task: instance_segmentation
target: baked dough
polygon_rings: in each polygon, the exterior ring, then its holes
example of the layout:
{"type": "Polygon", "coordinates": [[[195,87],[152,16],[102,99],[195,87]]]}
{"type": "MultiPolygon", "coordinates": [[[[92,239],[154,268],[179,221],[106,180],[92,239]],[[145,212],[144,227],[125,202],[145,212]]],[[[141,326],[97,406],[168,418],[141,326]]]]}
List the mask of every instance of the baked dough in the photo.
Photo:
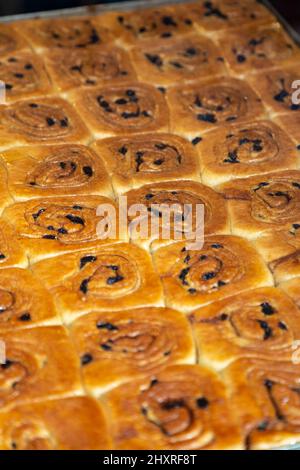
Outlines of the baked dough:
{"type": "Polygon", "coordinates": [[[296,443],[300,438],[299,417],[299,382],[300,366],[292,363],[275,361],[267,361],[252,359],[242,359],[231,364],[223,375],[227,382],[233,408],[238,418],[245,437],[245,441],[247,449],[268,449],[296,443]]]}
{"type": "Polygon", "coordinates": [[[181,179],[189,179],[200,180],[200,170],[197,155],[193,145],[181,137],[173,134],[157,133],[152,134],[125,136],[98,140],[93,144],[93,148],[104,162],[111,178],[114,189],[117,193],[122,193],[132,188],[139,187],[146,183],[156,182],[165,180],[178,180],[179,174],[181,179]]]}
{"type": "Polygon", "coordinates": [[[88,247],[96,243],[100,244],[114,243],[127,237],[116,225],[116,234],[112,233],[110,237],[104,239],[104,234],[109,231],[109,226],[102,235],[102,224],[109,219],[109,215],[97,214],[98,206],[105,204],[115,208],[115,213],[118,218],[118,213],[116,205],[112,200],[101,196],[83,196],[69,196],[33,199],[13,204],[4,211],[3,218],[12,223],[17,233],[17,237],[32,262],[59,254],[75,251],[88,247]]]}
{"type": "Polygon", "coordinates": [[[19,23],[5,24],[1,23],[0,28],[0,56],[3,57],[10,54],[12,58],[14,53],[23,50],[31,50],[28,42],[23,35],[19,33],[20,27],[19,23]]]}
{"type": "Polygon", "coordinates": [[[59,324],[60,320],[55,309],[53,299],[49,293],[35,276],[28,269],[10,268],[0,270],[0,301],[1,305],[0,324],[0,339],[2,339],[1,334],[7,330],[13,330],[22,329],[34,326],[54,324],[59,324]]]}
{"type": "Polygon", "coordinates": [[[211,1],[203,0],[199,0],[196,2],[187,4],[186,7],[187,11],[191,13],[195,25],[202,33],[214,33],[219,31],[228,30],[250,24],[256,24],[274,21],[274,18],[266,8],[255,0],[215,0],[211,1]]]}
{"type": "Polygon", "coordinates": [[[53,326],[18,330],[13,332],[1,333],[1,340],[5,342],[6,352],[6,362],[0,366],[1,389],[0,395],[1,412],[14,404],[25,403],[52,397],[57,397],[73,393],[82,393],[79,370],[79,362],[72,344],[65,329],[59,326],[53,326]]]}
{"type": "Polygon", "coordinates": [[[81,118],[67,101],[59,97],[48,97],[44,98],[37,98],[19,101],[10,105],[0,105],[0,149],[30,144],[39,144],[43,143],[52,144],[66,142],[73,142],[84,143],[90,141],[90,135],[84,123],[81,118]]]}
{"type": "MultiPolygon", "coordinates": [[[[28,265],[28,260],[26,255],[23,250],[21,245],[17,239],[16,233],[13,227],[3,219],[0,219],[0,268],[5,268],[13,266],[18,267],[26,268],[28,265]]],[[[1,321],[1,314],[0,319],[1,321]]]]}
{"type": "Polygon", "coordinates": [[[172,131],[188,137],[192,137],[204,131],[209,130],[221,125],[239,122],[264,117],[265,112],[260,99],[246,82],[230,77],[216,77],[216,78],[201,80],[188,85],[181,84],[177,86],[170,88],[167,93],[167,98],[170,109],[170,125],[172,131]]]}
{"type": "Polygon", "coordinates": [[[162,287],[158,277],[153,268],[150,255],[143,250],[131,244],[120,243],[109,246],[97,246],[92,249],[87,249],[42,261],[32,266],[34,272],[51,292],[55,299],[65,322],[69,323],[84,313],[94,310],[109,311],[117,311],[121,309],[129,309],[134,307],[163,306],[162,293],[162,287]]]}
{"type": "Polygon", "coordinates": [[[235,360],[247,357],[275,361],[291,361],[294,353],[294,341],[298,339],[300,334],[300,317],[297,307],[290,298],[279,290],[272,287],[267,287],[244,292],[224,300],[213,303],[194,312],[189,316],[195,335],[201,362],[215,369],[222,369],[235,360]]]}
{"type": "Polygon", "coordinates": [[[296,144],[298,151],[300,150],[300,113],[298,112],[294,112],[292,113],[279,115],[276,119],[276,121],[290,136],[296,144]]]}
{"type": "Polygon", "coordinates": [[[70,95],[70,99],[75,103],[76,108],[96,138],[101,138],[115,135],[124,134],[142,133],[156,131],[168,131],[169,125],[169,118],[167,105],[164,97],[162,93],[151,85],[135,82],[124,84],[114,84],[96,88],[91,90],[79,91],[74,92],[70,95]]]}
{"type": "Polygon", "coordinates": [[[5,207],[12,203],[12,198],[8,191],[7,178],[7,172],[5,166],[1,160],[0,161],[0,215],[5,207]]]}
{"type": "Polygon", "coordinates": [[[5,162],[8,174],[8,186],[10,194],[17,200],[27,200],[32,198],[45,197],[50,197],[60,195],[99,194],[108,196],[112,196],[112,189],[109,178],[104,166],[102,159],[91,149],[82,145],[74,144],[64,144],[66,145],[48,146],[50,145],[13,148],[5,152],[0,152],[0,156],[5,162]]]}
{"type": "Polygon", "coordinates": [[[173,85],[177,83],[181,84],[184,81],[196,80],[205,77],[210,77],[226,73],[226,69],[223,62],[220,51],[210,39],[196,35],[190,35],[179,38],[174,38],[167,41],[160,39],[152,39],[137,46],[131,50],[131,56],[139,79],[150,84],[165,85],[173,85]]]}
{"type": "Polygon", "coordinates": [[[97,396],[111,388],[122,383],[131,381],[144,376],[155,374],[167,365],[179,363],[195,363],[195,352],[191,330],[187,319],[179,312],[166,308],[152,308],[148,307],[117,312],[96,312],[85,315],[75,321],[71,326],[71,333],[76,348],[81,358],[82,373],[85,386],[90,393],[97,396]]]}
{"type": "Polygon", "coordinates": [[[232,179],[251,176],[256,174],[260,175],[272,171],[299,168],[299,153],[290,137],[276,125],[271,121],[255,121],[246,123],[223,126],[215,130],[205,134],[196,148],[198,152],[201,164],[201,171],[202,181],[206,184],[213,186],[232,179]]]}
{"type": "Polygon", "coordinates": [[[135,449],[144,450],[198,450],[205,449],[209,450],[242,449],[243,445],[242,440],[229,406],[229,402],[224,385],[214,373],[208,369],[195,365],[177,365],[168,367],[161,372],[139,381],[134,381],[116,388],[103,397],[104,402],[108,407],[114,427],[112,431],[114,447],[121,450],[135,449]]]}
{"type": "Polygon", "coordinates": [[[238,179],[225,183],[217,188],[227,198],[233,233],[248,238],[256,238],[265,231],[270,230],[280,230],[286,227],[291,227],[293,223],[299,222],[300,195],[300,172],[296,170],[283,171],[260,175],[245,179],[238,179]]]}
{"type": "Polygon", "coordinates": [[[300,223],[292,223],[283,229],[277,230],[268,230],[255,240],[255,244],[258,250],[266,261],[277,283],[281,282],[300,275],[300,248],[299,233],[300,223]]]}
{"type": "MultiPolygon", "coordinates": [[[[300,279],[297,277],[291,279],[280,284],[279,287],[295,302],[299,310],[300,306],[300,279]]],[[[297,360],[300,360],[300,355],[298,352],[296,356],[297,360]]]]}
{"type": "Polygon", "coordinates": [[[53,92],[52,85],[46,71],[43,61],[38,55],[26,51],[24,52],[20,52],[1,58],[0,63],[0,74],[1,80],[5,83],[6,95],[6,102],[9,103],[20,99],[49,94],[53,92]]]}
{"type": "Polygon", "coordinates": [[[181,5],[177,5],[171,6],[162,6],[154,8],[140,9],[128,12],[122,11],[109,13],[96,17],[99,25],[106,26],[112,32],[113,36],[124,46],[129,46],[138,42],[149,39],[162,39],[167,41],[175,36],[186,34],[194,31],[194,28],[190,13],[181,5]]]}
{"type": "Polygon", "coordinates": [[[103,410],[96,401],[88,397],[73,397],[44,401],[17,406],[7,412],[0,412],[0,449],[5,450],[75,450],[102,450],[111,448],[111,442],[104,416],[103,410]]]}
{"type": "Polygon", "coordinates": [[[134,205],[143,204],[147,209],[147,221],[145,225],[148,233],[148,237],[142,239],[135,222],[136,214],[128,217],[130,223],[129,234],[133,242],[148,246],[153,241],[152,248],[156,248],[164,244],[168,244],[173,240],[188,240],[190,243],[195,240],[197,225],[202,223],[204,234],[221,233],[230,232],[229,220],[227,212],[226,202],[223,197],[212,189],[205,186],[198,182],[177,180],[173,182],[166,182],[150,184],[141,187],[130,191],[126,193],[128,208],[134,205]],[[204,220],[199,219],[199,215],[197,209],[197,205],[204,205],[204,220]],[[158,226],[157,231],[152,229],[154,220],[158,226]],[[165,204],[166,208],[158,206],[165,204]],[[184,207],[185,203],[191,207],[184,207]]]}
{"type": "Polygon", "coordinates": [[[293,65],[285,68],[278,68],[265,71],[249,76],[250,83],[264,101],[264,103],[268,108],[270,113],[274,115],[287,113],[294,115],[297,110],[299,115],[300,106],[292,103],[292,95],[296,89],[293,89],[292,84],[299,79],[300,73],[300,65],[293,65]]]}
{"type": "Polygon", "coordinates": [[[44,49],[63,48],[84,48],[99,46],[113,40],[106,27],[95,24],[92,17],[69,17],[67,18],[47,18],[42,19],[36,18],[15,23],[20,28],[36,51],[44,53],[44,49]]]}
{"type": "Polygon", "coordinates": [[[189,312],[197,307],[238,294],[251,288],[273,285],[273,279],[269,271],[256,251],[250,243],[241,238],[228,235],[212,235],[205,238],[205,242],[203,248],[199,250],[187,250],[185,242],[180,242],[158,249],[154,254],[154,263],[161,278],[164,289],[166,306],[177,308],[184,312],[189,312]]]}
{"type": "Polygon", "coordinates": [[[223,53],[232,71],[238,74],[247,74],[264,69],[269,69],[277,65],[287,65],[294,64],[299,60],[300,54],[298,46],[292,41],[291,37],[287,35],[281,27],[279,23],[273,23],[272,25],[252,26],[223,33],[218,36],[218,44],[223,47],[223,53]]]}
{"type": "Polygon", "coordinates": [[[48,52],[45,57],[47,69],[52,79],[56,85],[59,91],[64,91],[82,86],[91,87],[129,80],[135,80],[136,76],[127,54],[125,51],[117,47],[102,45],[96,48],[55,49],[48,52]]]}

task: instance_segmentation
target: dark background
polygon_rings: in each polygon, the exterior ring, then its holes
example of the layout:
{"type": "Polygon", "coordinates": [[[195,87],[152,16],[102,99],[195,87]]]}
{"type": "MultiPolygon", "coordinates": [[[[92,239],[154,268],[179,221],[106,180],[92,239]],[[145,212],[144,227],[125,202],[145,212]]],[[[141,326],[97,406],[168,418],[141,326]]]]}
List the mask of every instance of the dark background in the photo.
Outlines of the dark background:
{"type": "MultiPolygon", "coordinates": [[[[104,0],[100,1],[94,0],[0,0],[0,16],[7,15],[43,11],[87,5],[98,4],[105,4],[123,0],[104,0]]],[[[300,0],[270,0],[270,1],[292,26],[300,32],[300,0]]],[[[150,0],[147,2],[151,4],[150,0]]]]}

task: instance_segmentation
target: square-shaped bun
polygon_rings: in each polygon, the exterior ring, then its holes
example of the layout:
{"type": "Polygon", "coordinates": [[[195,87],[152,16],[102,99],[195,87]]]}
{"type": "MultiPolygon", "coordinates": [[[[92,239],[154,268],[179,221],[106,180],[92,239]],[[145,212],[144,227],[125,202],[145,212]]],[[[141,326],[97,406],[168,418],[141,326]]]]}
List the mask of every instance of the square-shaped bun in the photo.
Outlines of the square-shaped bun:
{"type": "Polygon", "coordinates": [[[105,231],[102,225],[110,220],[110,215],[97,212],[99,206],[109,205],[117,217],[118,211],[115,203],[110,199],[100,196],[83,196],[70,196],[46,198],[33,199],[13,204],[4,211],[3,218],[14,226],[18,239],[29,256],[31,262],[44,258],[81,249],[92,246],[96,243],[103,244],[113,243],[125,238],[127,234],[122,232],[116,226],[116,233],[110,232],[109,227],[105,231]],[[108,232],[112,234],[107,239],[103,236],[108,232]]]}
{"type": "Polygon", "coordinates": [[[198,152],[201,164],[201,171],[202,181],[206,184],[213,186],[235,178],[248,177],[257,174],[267,173],[271,171],[299,168],[299,153],[290,137],[278,126],[271,121],[255,121],[241,124],[234,124],[230,126],[222,126],[215,130],[205,134],[196,148],[198,152]]]}
{"type": "Polygon", "coordinates": [[[133,381],[116,388],[104,396],[104,402],[108,408],[113,424],[113,438],[114,448],[123,450],[132,449],[144,450],[148,449],[163,450],[212,450],[243,449],[242,439],[235,420],[225,386],[213,371],[197,365],[176,365],[167,367],[159,373],[138,381],[133,381]]]}
{"type": "Polygon", "coordinates": [[[256,25],[260,23],[270,22],[274,21],[274,18],[269,11],[269,10],[255,0],[213,0],[213,2],[205,0],[198,0],[197,2],[189,3],[185,6],[187,11],[190,13],[194,21],[195,26],[200,29],[201,32],[210,33],[214,33],[219,31],[228,30],[250,24],[256,25]]]}
{"type": "Polygon", "coordinates": [[[121,45],[129,46],[145,40],[154,39],[162,39],[167,41],[175,36],[180,36],[194,31],[194,28],[190,13],[182,5],[168,6],[164,5],[152,8],[144,8],[127,12],[123,11],[117,12],[112,12],[96,17],[96,20],[100,26],[108,28],[121,45]]]}
{"type": "Polygon", "coordinates": [[[38,279],[28,269],[10,268],[0,270],[0,294],[1,304],[0,327],[1,333],[7,330],[11,330],[22,329],[34,326],[54,324],[59,324],[60,320],[57,315],[52,297],[38,279]]]}
{"type": "MultiPolygon", "coordinates": [[[[277,230],[268,230],[255,240],[255,245],[262,256],[267,262],[269,267],[272,272],[277,283],[285,281],[289,279],[300,275],[300,223],[290,223],[284,228],[277,230]]],[[[297,221],[300,221],[299,215],[298,217],[297,221]]]]}
{"type": "Polygon", "coordinates": [[[32,144],[58,144],[70,142],[87,143],[90,139],[90,135],[86,126],[71,104],[59,97],[47,97],[43,98],[34,98],[26,100],[18,101],[10,105],[0,105],[0,149],[5,149],[11,147],[32,144]]]}
{"type": "Polygon", "coordinates": [[[95,400],[89,397],[72,397],[50,400],[16,406],[9,411],[0,413],[0,450],[28,450],[32,451],[51,450],[102,450],[111,448],[111,443],[103,411],[95,400]]]}
{"type": "Polygon", "coordinates": [[[222,369],[233,361],[244,357],[278,361],[291,361],[294,352],[293,343],[293,338],[298,338],[300,333],[300,317],[296,306],[290,298],[278,289],[270,287],[247,291],[221,301],[215,302],[192,313],[190,318],[196,339],[201,362],[216,369],[222,369]]]}
{"type": "Polygon", "coordinates": [[[220,77],[218,78],[208,79],[185,85],[183,84],[170,88],[167,93],[167,98],[170,109],[170,126],[172,131],[188,137],[198,135],[202,132],[212,129],[220,125],[242,122],[246,120],[257,119],[265,115],[265,111],[260,99],[246,82],[230,77],[220,77]]]}
{"type": "Polygon", "coordinates": [[[280,230],[290,226],[294,223],[299,223],[300,193],[300,171],[294,170],[288,171],[280,171],[263,175],[259,175],[248,178],[229,181],[218,187],[218,191],[222,193],[228,201],[229,212],[231,219],[233,233],[248,238],[256,238],[265,231],[272,230],[280,230]]]}
{"type": "Polygon", "coordinates": [[[246,442],[248,450],[258,450],[275,448],[299,442],[300,436],[298,422],[299,380],[300,368],[299,363],[293,364],[288,362],[268,361],[253,359],[242,359],[232,363],[222,374],[225,379],[229,388],[230,402],[236,414],[246,442]]]}
{"type": "Polygon", "coordinates": [[[300,112],[298,111],[294,111],[287,114],[284,114],[280,115],[276,118],[276,122],[288,133],[295,143],[299,152],[300,148],[300,112]]]}
{"type": "Polygon", "coordinates": [[[195,363],[195,352],[191,329],[187,320],[181,313],[167,308],[144,308],[124,310],[117,312],[96,312],[85,315],[76,320],[71,326],[71,334],[81,359],[83,380],[86,388],[94,395],[98,396],[105,391],[115,386],[144,376],[156,374],[167,365],[178,363],[195,363]]]}
{"type": "Polygon", "coordinates": [[[0,154],[0,156],[5,162],[8,174],[8,183],[9,191],[15,200],[26,200],[41,197],[49,197],[62,195],[97,194],[112,196],[112,189],[108,174],[104,166],[102,159],[90,148],[82,145],[74,144],[64,144],[66,145],[48,146],[50,145],[38,146],[31,146],[14,148],[0,154]]]}
{"type": "Polygon", "coordinates": [[[72,344],[64,328],[59,326],[53,326],[18,330],[13,332],[1,333],[1,340],[5,342],[6,354],[6,362],[0,367],[0,374],[1,380],[4,385],[1,389],[0,397],[1,411],[10,405],[29,402],[37,399],[41,400],[47,397],[56,397],[68,394],[82,392],[79,371],[79,362],[72,344]]]}
{"type": "Polygon", "coordinates": [[[177,83],[181,84],[184,81],[196,80],[205,77],[210,77],[226,73],[226,69],[223,62],[220,51],[210,39],[204,36],[196,35],[188,35],[181,37],[171,39],[167,41],[163,39],[153,40],[153,39],[138,45],[131,50],[131,56],[138,75],[139,79],[150,84],[163,85],[173,85],[177,83]]]}
{"type": "Polygon", "coordinates": [[[24,21],[18,24],[24,34],[34,48],[38,51],[43,53],[45,49],[64,48],[84,48],[99,46],[113,40],[106,27],[93,23],[93,17],[68,17],[66,18],[36,18],[24,21]]]}
{"type": "Polygon", "coordinates": [[[99,47],[93,48],[54,49],[46,53],[46,61],[47,69],[51,77],[59,91],[64,91],[82,86],[87,87],[92,87],[109,84],[113,82],[121,82],[136,79],[136,75],[126,52],[120,48],[107,45],[102,45],[99,47]]]}
{"type": "Polygon", "coordinates": [[[7,103],[22,99],[49,94],[53,92],[53,88],[42,60],[38,55],[30,52],[15,52],[13,56],[9,55],[0,59],[0,74],[1,80],[5,82],[6,95],[5,97],[7,103]]]}
{"type": "Polygon", "coordinates": [[[18,267],[25,268],[28,266],[28,259],[21,245],[17,239],[17,235],[14,227],[4,220],[0,218],[0,268],[14,267],[18,267]]]}
{"type": "Polygon", "coordinates": [[[125,84],[112,84],[90,90],[72,92],[70,99],[74,102],[76,108],[95,137],[99,138],[123,134],[143,133],[157,131],[169,131],[169,117],[168,108],[163,94],[153,86],[137,82],[133,82],[125,84]]]}
{"type": "Polygon", "coordinates": [[[257,92],[263,100],[265,104],[268,108],[271,114],[284,114],[288,113],[292,115],[296,114],[300,114],[300,106],[292,103],[292,94],[296,91],[292,86],[293,83],[299,79],[300,73],[300,65],[294,64],[285,68],[277,68],[265,71],[255,74],[249,76],[249,80],[252,86],[257,92]]]}
{"type": "Polygon", "coordinates": [[[69,323],[81,315],[93,310],[114,311],[136,307],[153,306],[163,306],[162,287],[158,276],[153,267],[150,255],[145,251],[131,244],[121,243],[115,245],[105,246],[97,246],[93,248],[67,254],[61,257],[56,257],[36,263],[32,268],[34,272],[50,290],[56,301],[65,322],[69,323]]]}
{"type": "Polygon", "coordinates": [[[154,260],[156,268],[162,280],[167,306],[179,309],[184,312],[189,312],[197,307],[203,306],[212,302],[226,298],[252,288],[273,285],[273,279],[262,259],[250,243],[241,238],[228,235],[213,235],[205,238],[205,242],[201,250],[188,250],[185,242],[175,243],[159,249],[154,254],[154,260]]]}
{"type": "Polygon", "coordinates": [[[111,138],[99,140],[93,144],[93,148],[105,163],[108,172],[112,179],[113,187],[117,193],[122,193],[130,189],[139,187],[146,183],[161,181],[178,180],[179,174],[181,180],[186,179],[191,179],[200,180],[200,171],[197,154],[192,144],[183,138],[174,134],[156,133],[152,134],[125,136],[111,138]]]}
{"type": "Polygon", "coordinates": [[[0,56],[2,57],[10,55],[14,59],[14,53],[24,50],[30,50],[30,46],[27,40],[23,35],[19,33],[20,29],[20,25],[17,21],[16,23],[7,24],[1,23],[0,28],[0,56]]]}
{"type": "Polygon", "coordinates": [[[137,213],[128,213],[129,227],[129,235],[134,243],[147,247],[152,243],[151,248],[156,249],[161,245],[168,244],[175,240],[184,240],[192,244],[200,233],[200,227],[205,234],[230,232],[230,226],[226,202],[223,197],[212,189],[198,182],[177,180],[173,181],[149,184],[125,193],[129,209],[143,203],[144,212],[138,212],[138,216],[147,219],[140,224],[140,219],[136,220],[137,213]],[[198,209],[203,207],[203,220],[200,219],[201,215],[198,209]]]}
{"type": "Polygon", "coordinates": [[[300,49],[284,31],[278,23],[274,23],[270,25],[256,26],[251,26],[247,28],[237,29],[233,31],[224,33],[219,35],[218,40],[219,45],[223,47],[223,54],[233,72],[240,74],[246,74],[265,69],[269,69],[277,65],[286,65],[295,64],[300,59],[300,49]]]}

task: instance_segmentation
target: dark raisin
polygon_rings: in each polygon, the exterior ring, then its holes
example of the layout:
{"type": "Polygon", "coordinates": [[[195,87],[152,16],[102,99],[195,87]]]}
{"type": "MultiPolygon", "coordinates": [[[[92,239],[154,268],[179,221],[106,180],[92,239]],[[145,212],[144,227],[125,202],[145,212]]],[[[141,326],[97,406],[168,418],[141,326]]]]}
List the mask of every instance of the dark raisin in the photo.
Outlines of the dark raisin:
{"type": "Polygon", "coordinates": [[[91,166],[84,166],[83,169],[84,174],[88,176],[88,177],[92,177],[93,175],[93,170],[91,166]]]}
{"type": "Polygon", "coordinates": [[[97,257],[92,255],[88,255],[83,257],[80,259],[80,269],[82,269],[87,263],[94,262],[97,260],[97,257]]]}
{"type": "Polygon", "coordinates": [[[81,217],[72,215],[73,214],[67,214],[65,217],[70,221],[75,224],[84,225],[84,221],[81,217]]]}
{"type": "Polygon", "coordinates": [[[49,127],[50,127],[54,125],[55,125],[55,120],[53,118],[49,117],[47,117],[46,120],[47,123],[49,127]]]}
{"type": "Polygon", "coordinates": [[[97,326],[98,329],[106,329],[110,331],[117,331],[118,329],[118,327],[109,322],[97,322],[96,326],[97,326]]]}
{"type": "Polygon", "coordinates": [[[87,353],[85,354],[81,357],[81,365],[85,366],[86,365],[92,362],[93,360],[93,356],[91,354],[87,353]]]}
{"type": "Polygon", "coordinates": [[[196,145],[202,141],[202,137],[196,137],[192,140],[192,144],[195,145],[196,145]]]}
{"type": "Polygon", "coordinates": [[[19,318],[19,320],[24,322],[31,321],[31,316],[29,312],[26,312],[22,314],[19,318]]]}
{"type": "Polygon", "coordinates": [[[196,400],[198,408],[204,409],[208,407],[209,403],[208,399],[205,397],[201,397],[196,400]]]}

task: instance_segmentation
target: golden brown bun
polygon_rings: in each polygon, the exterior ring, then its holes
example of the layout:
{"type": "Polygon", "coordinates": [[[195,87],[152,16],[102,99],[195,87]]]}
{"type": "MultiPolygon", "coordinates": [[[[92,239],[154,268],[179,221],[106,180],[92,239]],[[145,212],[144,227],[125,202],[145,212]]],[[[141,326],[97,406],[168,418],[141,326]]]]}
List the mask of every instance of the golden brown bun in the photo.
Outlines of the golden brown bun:
{"type": "Polygon", "coordinates": [[[300,111],[295,111],[297,112],[292,112],[288,114],[284,114],[280,115],[276,118],[276,122],[287,132],[294,141],[296,144],[299,151],[300,149],[300,111]]]}
{"type": "Polygon", "coordinates": [[[294,170],[290,170],[259,175],[249,178],[230,181],[218,187],[218,189],[228,200],[228,205],[232,223],[232,229],[235,234],[249,238],[256,238],[267,230],[280,230],[290,226],[294,223],[299,222],[300,194],[300,171],[294,170]]]}
{"type": "Polygon", "coordinates": [[[292,40],[284,31],[278,22],[267,26],[252,26],[238,30],[223,33],[218,36],[218,44],[223,47],[223,53],[232,71],[238,74],[243,74],[252,73],[264,69],[269,69],[277,65],[286,65],[295,64],[299,61],[300,53],[298,46],[292,40]]]}
{"type": "Polygon", "coordinates": [[[84,123],[71,105],[66,101],[58,97],[47,97],[19,101],[8,106],[4,105],[0,106],[0,148],[3,149],[10,147],[28,144],[39,144],[43,143],[52,144],[66,142],[73,142],[84,143],[90,140],[90,135],[84,123]]]}
{"type": "Polygon", "coordinates": [[[100,87],[90,90],[84,90],[73,92],[70,96],[71,101],[75,103],[76,108],[96,138],[106,137],[121,134],[125,134],[142,133],[156,131],[169,131],[169,117],[167,105],[163,94],[158,90],[150,85],[136,82],[131,83],[111,85],[100,87]]]}
{"type": "Polygon", "coordinates": [[[188,239],[190,242],[195,239],[195,233],[198,220],[197,205],[204,205],[204,234],[221,233],[230,232],[229,220],[227,212],[226,202],[223,197],[213,190],[197,182],[176,180],[176,181],[149,184],[125,193],[127,199],[127,203],[129,208],[135,204],[143,204],[147,209],[145,228],[148,233],[148,237],[144,238],[140,235],[135,223],[136,213],[132,216],[128,215],[132,230],[128,233],[132,240],[145,246],[149,246],[152,241],[155,249],[162,245],[167,244],[174,240],[184,240],[188,239]],[[156,221],[159,231],[157,234],[152,229],[152,221],[156,221]],[[184,204],[188,204],[191,206],[188,213],[185,209],[184,204]],[[166,209],[155,206],[161,204],[166,204],[166,209]],[[177,205],[172,209],[173,204],[177,205]],[[185,233],[182,232],[186,229],[185,233]]]}
{"type": "Polygon", "coordinates": [[[192,144],[181,137],[173,134],[155,133],[143,135],[133,135],[129,137],[118,137],[99,140],[93,143],[93,148],[104,161],[112,181],[114,188],[117,193],[122,193],[130,189],[139,187],[147,183],[170,180],[178,180],[179,174],[181,179],[191,179],[200,180],[200,170],[197,155],[192,144]]]}
{"type": "Polygon", "coordinates": [[[123,45],[127,46],[150,39],[162,39],[166,41],[173,37],[189,33],[194,31],[193,23],[190,13],[182,6],[177,4],[173,6],[160,6],[155,8],[139,9],[134,11],[126,12],[122,11],[118,12],[113,12],[98,16],[96,19],[99,25],[107,27],[115,38],[123,45]]]}
{"type": "Polygon", "coordinates": [[[199,28],[201,32],[212,33],[224,30],[227,30],[249,24],[256,24],[274,21],[274,18],[269,11],[255,0],[214,0],[212,3],[205,0],[198,0],[197,2],[189,3],[185,6],[187,10],[191,15],[194,21],[194,24],[199,28]]]}
{"type": "Polygon", "coordinates": [[[1,340],[5,342],[6,354],[6,363],[0,366],[1,389],[0,394],[1,411],[7,407],[19,403],[24,403],[39,399],[62,396],[68,394],[81,392],[81,387],[79,369],[79,362],[72,343],[63,327],[47,327],[24,329],[12,332],[1,333],[1,340]]]}
{"type": "Polygon", "coordinates": [[[240,422],[248,449],[267,449],[295,443],[300,440],[299,413],[299,383],[300,365],[285,362],[250,359],[241,359],[231,364],[224,372],[224,377],[228,383],[232,406],[240,422]]]}
{"type": "Polygon", "coordinates": [[[50,94],[53,92],[53,88],[47,73],[43,62],[39,56],[30,52],[17,52],[13,56],[9,55],[1,59],[0,64],[0,74],[1,80],[5,82],[6,94],[6,102],[9,103],[21,99],[50,94]]]}
{"type": "Polygon", "coordinates": [[[222,369],[231,362],[244,357],[266,359],[271,360],[290,361],[294,352],[293,341],[300,336],[300,316],[296,306],[289,297],[278,289],[267,287],[244,292],[224,300],[213,303],[192,313],[190,317],[197,343],[201,362],[216,369],[222,369]]]}
{"type": "Polygon", "coordinates": [[[170,109],[170,125],[172,131],[185,136],[193,136],[221,125],[242,122],[246,120],[263,117],[265,112],[260,99],[246,82],[230,77],[220,77],[207,80],[204,80],[185,85],[180,85],[170,88],[167,93],[167,98],[170,109]]]}
{"type": "Polygon", "coordinates": [[[185,312],[189,312],[197,307],[203,306],[212,302],[226,298],[252,288],[273,285],[273,278],[260,257],[251,244],[242,238],[228,235],[215,235],[206,237],[202,250],[186,250],[186,242],[180,242],[158,249],[154,254],[154,260],[157,271],[161,277],[164,289],[166,305],[170,307],[177,308],[185,312]]]}
{"type": "Polygon", "coordinates": [[[229,126],[223,126],[204,135],[202,140],[196,147],[200,157],[202,181],[206,184],[214,186],[232,179],[251,176],[257,174],[267,173],[271,171],[299,168],[299,154],[293,142],[285,132],[271,121],[256,121],[240,124],[236,124],[229,126]]]}
{"type": "Polygon", "coordinates": [[[67,18],[55,18],[43,19],[35,18],[31,20],[22,21],[22,23],[18,23],[19,27],[35,49],[40,50],[58,48],[85,48],[98,46],[104,44],[113,39],[107,29],[93,22],[93,17],[69,17],[67,18]]]}
{"type": "Polygon", "coordinates": [[[196,35],[189,35],[184,37],[171,39],[167,41],[163,39],[152,39],[137,46],[131,50],[131,56],[138,75],[139,79],[150,84],[165,85],[173,85],[177,83],[181,84],[184,81],[196,80],[205,77],[210,77],[226,73],[226,69],[223,63],[220,50],[214,44],[210,39],[196,35]]]}
{"type": "Polygon", "coordinates": [[[252,86],[257,92],[263,100],[265,105],[269,108],[270,113],[277,114],[289,113],[289,114],[294,115],[296,110],[299,113],[300,106],[292,104],[292,95],[295,90],[292,87],[293,82],[299,79],[300,73],[300,65],[294,65],[284,68],[278,68],[266,71],[249,76],[249,80],[252,86]]]}
{"type": "Polygon", "coordinates": [[[0,324],[0,331],[13,330],[20,328],[24,328],[41,325],[59,324],[60,320],[57,315],[52,297],[37,278],[28,269],[8,268],[6,269],[1,269],[0,276],[0,301],[1,305],[0,324]]]}
{"type": "Polygon", "coordinates": [[[87,397],[72,397],[63,399],[51,400],[17,406],[7,412],[0,413],[0,449],[5,450],[90,450],[111,449],[111,441],[108,433],[103,411],[94,399],[87,397]]]}
{"type": "Polygon", "coordinates": [[[300,275],[300,247],[299,234],[300,223],[292,223],[280,230],[268,230],[255,240],[255,244],[258,250],[267,262],[269,267],[273,274],[276,282],[278,283],[300,275]]]}
{"type": "Polygon", "coordinates": [[[162,306],[162,288],[158,277],[153,268],[150,256],[147,252],[131,244],[120,243],[109,246],[101,246],[72,253],[42,261],[32,266],[34,272],[43,282],[55,298],[60,311],[66,322],[71,322],[82,314],[93,310],[114,311],[136,307],[153,306],[162,306]]]}
{"type": "Polygon", "coordinates": [[[113,82],[121,82],[127,80],[135,80],[136,75],[126,52],[119,48],[110,46],[102,46],[95,48],[88,48],[60,49],[50,50],[46,55],[46,61],[47,69],[52,79],[56,85],[59,91],[63,91],[82,86],[88,87],[92,87],[109,84],[113,82]]]}
{"type": "Polygon", "coordinates": [[[117,312],[96,312],[85,315],[75,321],[71,326],[71,334],[81,359],[83,379],[86,388],[93,394],[97,396],[116,385],[131,381],[146,375],[155,374],[167,365],[179,363],[195,363],[195,353],[191,329],[187,320],[181,313],[167,308],[153,308],[149,307],[117,312]]]}
{"type": "Polygon", "coordinates": [[[17,239],[16,233],[13,227],[3,219],[0,219],[0,268],[13,267],[11,266],[24,268],[28,266],[28,260],[26,255],[23,250],[21,245],[17,239]]]}
{"type": "Polygon", "coordinates": [[[224,385],[214,373],[208,369],[195,365],[176,365],[168,367],[161,372],[139,381],[135,381],[118,387],[104,396],[104,402],[108,406],[114,426],[113,431],[113,441],[115,449],[192,450],[203,449],[243,449],[242,439],[235,423],[235,419],[229,408],[229,402],[224,385]]]}
{"type": "Polygon", "coordinates": [[[60,195],[92,194],[112,196],[112,189],[109,178],[101,158],[91,149],[82,145],[72,144],[64,144],[66,145],[48,146],[50,145],[14,148],[4,152],[0,153],[0,157],[4,160],[8,173],[8,184],[9,190],[15,200],[27,200],[32,198],[45,197],[50,197],[60,195]]]}
{"type": "Polygon", "coordinates": [[[85,248],[95,244],[95,243],[104,244],[117,242],[120,238],[125,239],[127,234],[116,232],[116,237],[112,234],[109,239],[101,238],[101,229],[99,234],[98,225],[107,216],[97,215],[97,207],[103,204],[108,204],[113,207],[117,205],[110,199],[100,196],[79,196],[70,196],[34,199],[13,204],[4,211],[3,218],[12,223],[17,233],[18,239],[29,256],[31,262],[44,258],[85,248]]]}
{"type": "Polygon", "coordinates": [[[15,23],[7,24],[0,24],[0,56],[3,57],[9,55],[14,59],[14,53],[23,50],[30,50],[29,44],[23,35],[19,33],[20,29],[19,22],[15,23]]]}

